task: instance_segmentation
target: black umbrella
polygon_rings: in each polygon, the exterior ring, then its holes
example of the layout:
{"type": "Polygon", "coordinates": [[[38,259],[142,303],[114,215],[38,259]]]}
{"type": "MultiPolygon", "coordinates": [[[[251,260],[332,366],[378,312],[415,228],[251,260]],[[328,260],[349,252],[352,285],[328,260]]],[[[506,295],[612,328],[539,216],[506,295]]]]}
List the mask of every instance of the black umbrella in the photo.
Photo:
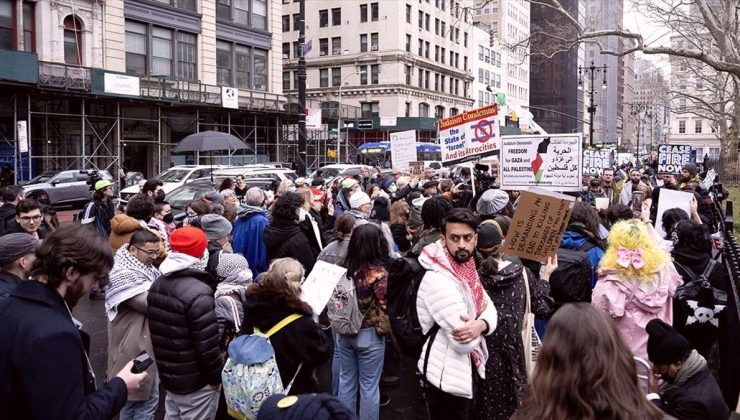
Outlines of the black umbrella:
{"type": "Polygon", "coordinates": [[[238,138],[228,133],[213,131],[204,131],[189,135],[180,141],[175,147],[173,153],[188,152],[208,152],[211,157],[211,181],[213,181],[212,164],[212,157],[210,152],[214,151],[233,150],[245,149],[254,152],[254,149],[238,138]]]}

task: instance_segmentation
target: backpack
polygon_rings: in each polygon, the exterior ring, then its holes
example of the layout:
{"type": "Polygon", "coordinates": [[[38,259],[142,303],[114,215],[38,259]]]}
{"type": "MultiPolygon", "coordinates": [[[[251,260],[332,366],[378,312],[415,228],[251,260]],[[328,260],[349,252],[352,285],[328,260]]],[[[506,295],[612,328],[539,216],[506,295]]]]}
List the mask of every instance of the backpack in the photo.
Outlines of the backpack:
{"type": "Polygon", "coordinates": [[[359,309],[355,285],[352,279],[346,276],[346,272],[338,282],[333,292],[327,305],[327,314],[330,321],[330,326],[334,332],[344,335],[357,335],[360,330],[364,316],[359,309]]]}
{"type": "Polygon", "coordinates": [[[234,418],[245,419],[252,419],[256,418],[262,403],[272,395],[288,393],[301,368],[301,364],[287,387],[283,386],[275,357],[275,352],[269,339],[274,334],[301,316],[297,314],[292,314],[282,320],[265,333],[261,333],[256,327],[253,334],[236,337],[228,346],[228,358],[222,372],[222,383],[229,414],[234,418]]]}
{"type": "Polygon", "coordinates": [[[593,270],[587,251],[596,246],[593,243],[587,242],[578,250],[567,249],[562,247],[557,250],[558,268],[554,271],[550,277],[549,282],[551,290],[551,296],[554,300],[555,304],[554,306],[555,310],[567,303],[574,302],[591,302],[592,291],[591,282],[593,270]]]}
{"type": "Polygon", "coordinates": [[[426,339],[418,319],[416,303],[418,289],[426,272],[415,257],[402,257],[394,260],[391,264],[389,270],[387,290],[386,294],[387,302],[387,310],[393,334],[397,344],[403,354],[418,360],[421,354],[422,348],[426,339]]]}

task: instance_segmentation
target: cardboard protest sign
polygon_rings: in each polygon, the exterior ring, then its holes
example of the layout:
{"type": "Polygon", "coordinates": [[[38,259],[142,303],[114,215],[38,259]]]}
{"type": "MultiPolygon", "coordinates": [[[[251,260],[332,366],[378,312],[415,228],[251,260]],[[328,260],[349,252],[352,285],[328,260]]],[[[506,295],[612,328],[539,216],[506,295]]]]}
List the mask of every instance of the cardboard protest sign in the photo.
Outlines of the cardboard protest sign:
{"type": "Polygon", "coordinates": [[[501,190],[524,190],[530,187],[541,187],[554,191],[581,191],[582,155],[582,134],[573,134],[506,136],[502,138],[501,157],[501,163],[499,167],[501,190]]]}
{"type": "Polygon", "coordinates": [[[677,145],[661,144],[658,148],[658,164],[657,173],[662,174],[680,174],[683,166],[691,162],[692,147],[688,145],[677,145]]]}
{"type": "Polygon", "coordinates": [[[685,211],[687,215],[691,215],[690,206],[691,199],[694,197],[692,193],[661,188],[659,191],[657,214],[655,224],[655,228],[661,238],[665,237],[666,233],[663,228],[662,223],[662,217],[664,212],[669,209],[675,208],[679,208],[685,211]]]}
{"type": "Polygon", "coordinates": [[[547,257],[555,254],[558,248],[563,234],[568,224],[571,212],[576,198],[534,187],[527,191],[523,191],[519,200],[519,204],[504,242],[502,252],[506,255],[515,256],[546,263],[547,257]]]}
{"type": "Polygon", "coordinates": [[[307,279],[306,278],[301,287],[302,292],[301,299],[312,307],[314,314],[320,314],[328,303],[332,293],[342,276],[346,272],[346,268],[323,261],[317,261],[307,279]]]}
{"type": "Polygon", "coordinates": [[[442,160],[446,165],[459,163],[491,155],[497,152],[500,146],[500,131],[497,119],[498,109],[496,105],[491,105],[443,119],[438,122],[438,134],[442,160]]]}
{"type": "Polygon", "coordinates": [[[401,170],[409,167],[409,162],[417,160],[416,139],[416,131],[412,130],[390,133],[392,169],[401,170]]]}
{"type": "Polygon", "coordinates": [[[612,152],[608,149],[588,149],[583,151],[583,174],[585,175],[600,176],[604,169],[612,169],[612,152]]]}
{"type": "Polygon", "coordinates": [[[423,174],[424,170],[424,162],[422,161],[411,161],[410,163],[409,161],[409,166],[411,169],[411,174],[419,175],[423,174]]]}

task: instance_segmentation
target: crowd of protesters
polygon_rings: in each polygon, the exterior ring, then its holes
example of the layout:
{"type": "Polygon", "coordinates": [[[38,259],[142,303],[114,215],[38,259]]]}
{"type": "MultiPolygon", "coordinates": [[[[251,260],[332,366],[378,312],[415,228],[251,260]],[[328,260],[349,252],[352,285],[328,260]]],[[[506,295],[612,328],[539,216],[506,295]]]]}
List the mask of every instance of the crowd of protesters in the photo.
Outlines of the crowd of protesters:
{"type": "Polygon", "coordinates": [[[740,393],[740,358],[732,347],[740,340],[740,319],[728,272],[713,259],[711,240],[718,227],[712,208],[718,196],[704,186],[698,165],[686,164],[680,175],[656,175],[649,161],[644,167],[622,166],[604,169],[599,177],[583,176],[583,190],[578,193],[557,253],[544,264],[503,254],[502,248],[521,199],[519,192],[498,189],[496,166],[477,165],[451,170],[390,174],[364,169],[358,175],[326,180],[320,177],[283,182],[272,191],[246,187],[242,176],[192,200],[178,223],[158,180],[147,181],[123,209],[115,206],[110,182],[96,181],[92,197],[76,221],[59,224],[52,210],[24,197],[21,186],[4,187],[0,211],[0,401],[4,419],[153,419],[158,409],[169,419],[229,418],[235,413],[223,394],[222,373],[236,338],[267,331],[285,393],[263,401],[258,418],[377,419],[387,399],[380,384],[398,384],[398,378],[383,370],[386,352],[402,353],[396,313],[414,313],[422,342],[414,357],[403,356],[418,372],[429,419],[727,419],[740,393]],[[316,313],[301,297],[301,284],[319,261],[342,266],[357,300],[357,330],[338,328],[331,311],[316,313]],[[104,300],[108,329],[107,382],[98,390],[88,356],[90,340],[74,315],[75,304],[86,294],[104,300]],[[684,190],[694,195],[689,213],[675,207],[659,214],[660,190],[684,190]],[[713,298],[682,299],[685,284],[707,279],[713,298]],[[133,360],[144,351],[155,360],[143,373],[132,373],[133,360]],[[397,290],[416,278],[412,298],[401,306],[397,290]],[[329,366],[332,384],[321,387],[316,372],[329,366]],[[641,379],[639,358],[652,366],[641,379]],[[666,235],[660,236],[654,227],[658,216],[666,235]]]}

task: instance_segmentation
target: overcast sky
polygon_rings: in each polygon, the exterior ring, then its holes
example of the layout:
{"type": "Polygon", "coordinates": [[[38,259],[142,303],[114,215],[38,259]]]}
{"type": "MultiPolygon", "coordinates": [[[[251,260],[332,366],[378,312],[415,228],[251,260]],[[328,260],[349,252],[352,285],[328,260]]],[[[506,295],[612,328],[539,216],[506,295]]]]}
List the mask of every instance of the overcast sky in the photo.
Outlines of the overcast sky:
{"type": "MultiPolygon", "coordinates": [[[[648,17],[644,16],[635,9],[633,0],[624,0],[624,16],[623,21],[625,29],[634,32],[640,33],[649,44],[654,45],[668,45],[670,41],[668,29],[658,25],[648,17]]],[[[652,61],[667,72],[669,65],[666,55],[644,55],[638,52],[635,57],[648,59],[652,61]]]]}

